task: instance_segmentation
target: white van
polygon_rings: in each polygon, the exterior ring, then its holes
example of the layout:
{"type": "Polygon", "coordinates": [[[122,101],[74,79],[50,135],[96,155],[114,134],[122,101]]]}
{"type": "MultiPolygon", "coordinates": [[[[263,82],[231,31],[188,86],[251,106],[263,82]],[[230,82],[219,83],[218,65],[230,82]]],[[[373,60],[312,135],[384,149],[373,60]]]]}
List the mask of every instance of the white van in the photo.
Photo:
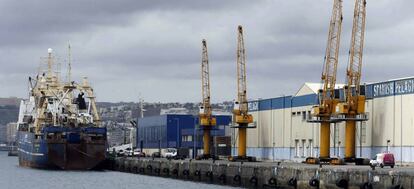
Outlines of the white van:
{"type": "Polygon", "coordinates": [[[164,157],[169,158],[175,157],[177,154],[177,149],[173,148],[167,148],[165,152],[165,153],[164,157]]]}

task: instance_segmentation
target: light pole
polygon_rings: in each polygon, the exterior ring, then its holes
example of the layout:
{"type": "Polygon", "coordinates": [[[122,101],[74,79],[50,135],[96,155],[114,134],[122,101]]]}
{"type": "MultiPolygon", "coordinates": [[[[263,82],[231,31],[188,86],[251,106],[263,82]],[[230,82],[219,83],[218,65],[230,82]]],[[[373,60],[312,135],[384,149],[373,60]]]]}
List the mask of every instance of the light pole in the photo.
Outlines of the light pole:
{"type": "Polygon", "coordinates": [[[360,138],[359,136],[360,140],[359,142],[360,144],[360,156],[362,159],[362,146],[363,148],[362,141],[362,129],[363,123],[361,120],[360,125],[360,138]]]}
{"type": "Polygon", "coordinates": [[[273,163],[275,160],[275,142],[273,142],[273,146],[272,151],[273,163]]]}
{"type": "Polygon", "coordinates": [[[392,141],[388,140],[387,141],[387,149],[386,147],[387,151],[386,149],[387,153],[389,153],[389,149],[390,143],[392,141]]]}
{"type": "Polygon", "coordinates": [[[338,141],[338,155],[336,156],[340,157],[341,153],[340,149],[341,143],[341,141],[338,141]]]}

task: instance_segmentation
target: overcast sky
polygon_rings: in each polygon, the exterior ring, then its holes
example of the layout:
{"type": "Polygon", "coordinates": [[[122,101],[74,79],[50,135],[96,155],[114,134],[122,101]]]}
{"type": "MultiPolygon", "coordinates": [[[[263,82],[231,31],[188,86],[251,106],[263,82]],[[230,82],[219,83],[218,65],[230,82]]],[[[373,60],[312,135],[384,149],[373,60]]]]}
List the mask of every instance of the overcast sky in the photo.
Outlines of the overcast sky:
{"type": "MultiPolygon", "coordinates": [[[[255,0],[236,0],[232,1],[214,0],[203,1],[187,0],[147,0],[126,0],[122,1],[84,0],[61,1],[51,0],[33,1],[29,0],[0,0],[0,97],[27,97],[27,77],[35,74],[41,58],[47,55],[47,48],[53,48],[63,65],[67,55],[67,45],[69,41],[72,47],[73,63],[73,77],[79,80],[83,76],[87,76],[95,89],[98,101],[138,101],[139,94],[148,102],[199,102],[201,97],[200,67],[201,61],[201,39],[206,38],[209,53],[211,86],[211,94],[213,102],[235,99],[236,95],[236,53],[237,37],[236,30],[238,25],[244,26],[247,61],[248,98],[253,99],[274,97],[294,94],[304,82],[320,82],[329,21],[332,7],[332,0],[255,0]]],[[[363,82],[381,81],[414,75],[414,11],[414,0],[367,0],[367,24],[363,65],[363,82]]],[[[338,73],[338,83],[344,83],[350,40],[354,0],[343,0],[343,16],[344,16],[338,73]]]]}

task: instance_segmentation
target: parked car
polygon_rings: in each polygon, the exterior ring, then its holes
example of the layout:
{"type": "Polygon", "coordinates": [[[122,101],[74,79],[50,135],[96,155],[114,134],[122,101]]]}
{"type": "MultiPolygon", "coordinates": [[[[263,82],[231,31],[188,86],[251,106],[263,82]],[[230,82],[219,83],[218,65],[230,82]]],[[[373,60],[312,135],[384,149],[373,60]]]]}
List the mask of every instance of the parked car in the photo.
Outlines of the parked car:
{"type": "Polygon", "coordinates": [[[124,155],[127,156],[133,156],[133,149],[128,147],[128,149],[127,147],[124,151],[124,155]]]}
{"type": "Polygon", "coordinates": [[[177,155],[173,158],[177,159],[181,159],[184,160],[184,159],[189,157],[189,149],[187,148],[178,148],[177,151],[177,155]]]}
{"type": "Polygon", "coordinates": [[[168,158],[172,158],[176,156],[177,154],[177,149],[173,148],[167,148],[165,153],[165,157],[168,158]]]}
{"type": "Polygon", "coordinates": [[[145,157],[145,153],[143,151],[142,153],[140,149],[136,149],[134,150],[133,151],[133,156],[136,157],[145,157]]]}
{"type": "Polygon", "coordinates": [[[125,155],[124,152],[124,150],[121,150],[117,151],[117,156],[120,156],[121,157],[125,155]]]}
{"type": "Polygon", "coordinates": [[[375,154],[377,155],[371,160],[370,161],[370,166],[373,167],[380,166],[382,169],[385,166],[391,166],[389,167],[394,168],[395,164],[395,159],[393,154],[388,152],[386,152],[384,153],[375,154]]]}

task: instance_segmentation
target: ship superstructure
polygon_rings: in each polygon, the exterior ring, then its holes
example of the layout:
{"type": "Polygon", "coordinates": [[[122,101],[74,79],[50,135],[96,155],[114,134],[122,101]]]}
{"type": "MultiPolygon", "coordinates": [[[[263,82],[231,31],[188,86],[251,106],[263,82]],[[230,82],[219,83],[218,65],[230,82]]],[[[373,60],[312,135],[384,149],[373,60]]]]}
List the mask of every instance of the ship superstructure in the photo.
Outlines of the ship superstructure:
{"type": "Polygon", "coordinates": [[[106,128],[100,126],[100,117],[97,110],[94,93],[92,88],[89,84],[85,76],[80,84],[70,80],[71,70],[70,55],[69,58],[68,81],[61,81],[58,72],[54,72],[55,64],[55,59],[52,49],[48,49],[48,55],[46,59],[47,67],[43,73],[41,72],[34,78],[29,77],[29,98],[21,101],[18,123],[18,140],[19,162],[21,166],[44,168],[77,169],[91,169],[105,159],[106,146],[107,142],[106,137],[106,128]]]}

